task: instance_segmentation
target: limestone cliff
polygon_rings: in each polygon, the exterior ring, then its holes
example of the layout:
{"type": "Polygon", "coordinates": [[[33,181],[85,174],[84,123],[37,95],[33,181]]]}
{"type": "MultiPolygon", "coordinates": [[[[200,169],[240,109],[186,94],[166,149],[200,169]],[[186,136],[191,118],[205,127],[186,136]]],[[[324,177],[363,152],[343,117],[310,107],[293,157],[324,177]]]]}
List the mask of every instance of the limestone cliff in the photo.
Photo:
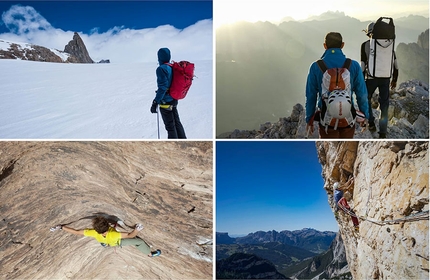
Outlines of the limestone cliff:
{"type": "Polygon", "coordinates": [[[205,279],[212,279],[212,210],[213,142],[18,142],[0,142],[0,279],[205,279]],[[72,222],[70,226],[77,229],[91,228],[91,221],[83,218],[98,212],[115,215],[129,225],[141,222],[145,227],[138,235],[155,248],[163,251],[160,257],[150,258],[131,246],[103,248],[94,238],[73,235],[63,231],[50,232],[50,226],[72,222]]]}
{"type": "Polygon", "coordinates": [[[360,226],[358,230],[354,229],[349,215],[340,210],[336,217],[345,248],[350,271],[355,279],[429,279],[429,268],[428,259],[429,249],[428,245],[429,171],[428,142],[405,142],[401,141],[393,142],[371,141],[353,142],[326,142],[316,142],[319,159],[323,169],[322,174],[325,181],[324,187],[327,192],[329,203],[334,212],[333,192],[332,185],[337,181],[344,183],[353,175],[354,183],[348,190],[352,195],[349,205],[360,219],[360,226]]]}

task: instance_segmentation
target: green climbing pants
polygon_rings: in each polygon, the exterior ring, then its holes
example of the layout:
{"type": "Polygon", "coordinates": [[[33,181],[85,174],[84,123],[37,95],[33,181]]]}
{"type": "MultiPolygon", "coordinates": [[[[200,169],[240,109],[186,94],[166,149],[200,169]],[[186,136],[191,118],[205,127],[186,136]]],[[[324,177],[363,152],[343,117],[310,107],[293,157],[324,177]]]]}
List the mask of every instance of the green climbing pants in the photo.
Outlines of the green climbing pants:
{"type": "Polygon", "coordinates": [[[148,254],[150,253],[150,246],[142,239],[135,237],[136,238],[126,239],[121,239],[120,247],[121,246],[130,246],[130,245],[134,246],[143,253],[148,254]]]}

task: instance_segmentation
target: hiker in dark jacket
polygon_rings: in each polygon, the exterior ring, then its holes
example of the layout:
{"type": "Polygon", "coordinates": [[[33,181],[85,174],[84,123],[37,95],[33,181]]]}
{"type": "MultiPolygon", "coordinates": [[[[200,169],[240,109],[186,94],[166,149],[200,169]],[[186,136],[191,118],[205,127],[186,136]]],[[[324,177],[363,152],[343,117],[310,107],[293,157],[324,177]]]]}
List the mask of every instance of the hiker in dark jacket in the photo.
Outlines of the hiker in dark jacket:
{"type": "MultiPolygon", "coordinates": [[[[390,82],[390,78],[375,78],[368,75],[368,61],[370,50],[370,40],[364,41],[361,46],[361,65],[364,77],[365,77],[366,85],[368,93],[369,121],[369,131],[376,131],[375,121],[374,123],[375,118],[372,111],[371,102],[373,94],[377,87],[379,92],[379,96],[378,100],[381,112],[381,117],[379,121],[379,138],[386,138],[388,122],[389,94],[390,88],[395,89],[397,84],[398,74],[398,67],[396,58],[396,54],[394,52],[393,70],[391,84],[390,82]]],[[[373,29],[374,24],[375,23],[371,22],[364,31],[370,39],[373,29]]]]}
{"type": "Polygon", "coordinates": [[[179,117],[179,114],[177,109],[178,101],[172,98],[169,93],[169,88],[172,81],[172,68],[168,64],[171,58],[170,50],[167,48],[162,48],[157,52],[159,65],[156,70],[157,82],[157,89],[155,98],[150,109],[151,113],[157,113],[157,107],[160,106],[160,111],[169,139],[186,139],[185,131],[179,117]]]}
{"type": "MultiPolygon", "coordinates": [[[[311,66],[308,74],[306,88],[306,121],[308,124],[307,128],[312,134],[314,129],[312,120],[316,111],[316,107],[321,108],[323,104],[322,95],[322,82],[323,74],[316,61],[311,66]]],[[[328,68],[340,68],[344,65],[346,58],[342,51],[344,44],[341,34],[336,32],[331,32],[326,35],[324,45],[325,51],[322,57],[322,59],[328,68]]],[[[364,113],[366,119],[368,119],[368,110],[367,91],[363,76],[362,76],[360,64],[356,61],[352,60],[349,70],[350,74],[350,78],[351,92],[355,93],[358,104],[359,110],[364,113]]],[[[320,138],[353,138],[355,130],[355,125],[335,129],[329,126],[327,130],[320,122],[319,129],[320,138]]],[[[354,106],[352,98],[350,97],[352,103],[351,106],[354,106]]]]}

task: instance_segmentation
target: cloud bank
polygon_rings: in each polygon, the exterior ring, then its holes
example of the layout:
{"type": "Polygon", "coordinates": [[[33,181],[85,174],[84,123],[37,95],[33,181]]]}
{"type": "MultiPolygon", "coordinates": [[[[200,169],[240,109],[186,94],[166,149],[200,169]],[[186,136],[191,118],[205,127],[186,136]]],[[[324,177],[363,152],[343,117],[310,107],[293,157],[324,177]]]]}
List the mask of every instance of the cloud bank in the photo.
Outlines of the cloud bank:
{"type": "MultiPolygon", "coordinates": [[[[93,60],[110,59],[112,63],[133,62],[152,62],[157,63],[157,50],[162,47],[170,48],[173,60],[187,60],[191,61],[202,60],[213,60],[213,25],[211,19],[198,21],[194,24],[183,29],[178,29],[170,25],[163,25],[155,28],[139,29],[132,29],[116,26],[103,33],[99,33],[97,29],[93,29],[90,34],[79,33],[85,44],[93,60]]],[[[65,31],[54,27],[40,14],[32,6],[13,5],[9,10],[3,13],[1,18],[4,25],[8,28],[10,32],[0,34],[0,39],[15,42],[30,43],[60,50],[64,50],[65,45],[72,39],[74,31],[65,31]]]]}

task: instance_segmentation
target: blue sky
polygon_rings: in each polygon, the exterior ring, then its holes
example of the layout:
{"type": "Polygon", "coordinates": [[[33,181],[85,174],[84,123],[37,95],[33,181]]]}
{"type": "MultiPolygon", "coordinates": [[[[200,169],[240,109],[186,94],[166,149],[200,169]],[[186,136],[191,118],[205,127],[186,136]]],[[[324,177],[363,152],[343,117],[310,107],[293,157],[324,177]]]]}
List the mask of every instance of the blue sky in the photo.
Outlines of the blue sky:
{"type": "MultiPolygon", "coordinates": [[[[180,29],[186,28],[200,20],[212,18],[212,1],[25,1],[21,2],[3,1],[0,4],[0,11],[2,13],[10,9],[12,5],[19,4],[23,6],[31,6],[39,13],[53,26],[61,29],[65,31],[75,31],[89,34],[95,27],[100,32],[104,32],[116,26],[122,26],[133,29],[152,28],[162,25],[169,24],[180,29]]],[[[4,23],[0,25],[0,33],[9,31],[4,23]]]]}
{"type": "Polygon", "coordinates": [[[323,186],[324,182],[321,175],[322,169],[318,159],[314,141],[216,141],[216,232],[228,232],[232,235],[249,233],[261,230],[265,231],[274,230],[298,230],[304,228],[314,228],[321,231],[327,230],[338,231],[338,227],[328,203],[328,198],[323,186]]]}
{"type": "Polygon", "coordinates": [[[27,1],[23,2],[15,1],[0,1],[0,39],[10,41],[36,44],[51,48],[63,50],[65,45],[71,40],[75,31],[80,34],[92,58],[97,61],[101,59],[111,59],[111,62],[141,62],[156,61],[156,52],[161,47],[169,47],[172,52],[172,60],[212,60],[213,54],[212,1],[27,1]]]}

